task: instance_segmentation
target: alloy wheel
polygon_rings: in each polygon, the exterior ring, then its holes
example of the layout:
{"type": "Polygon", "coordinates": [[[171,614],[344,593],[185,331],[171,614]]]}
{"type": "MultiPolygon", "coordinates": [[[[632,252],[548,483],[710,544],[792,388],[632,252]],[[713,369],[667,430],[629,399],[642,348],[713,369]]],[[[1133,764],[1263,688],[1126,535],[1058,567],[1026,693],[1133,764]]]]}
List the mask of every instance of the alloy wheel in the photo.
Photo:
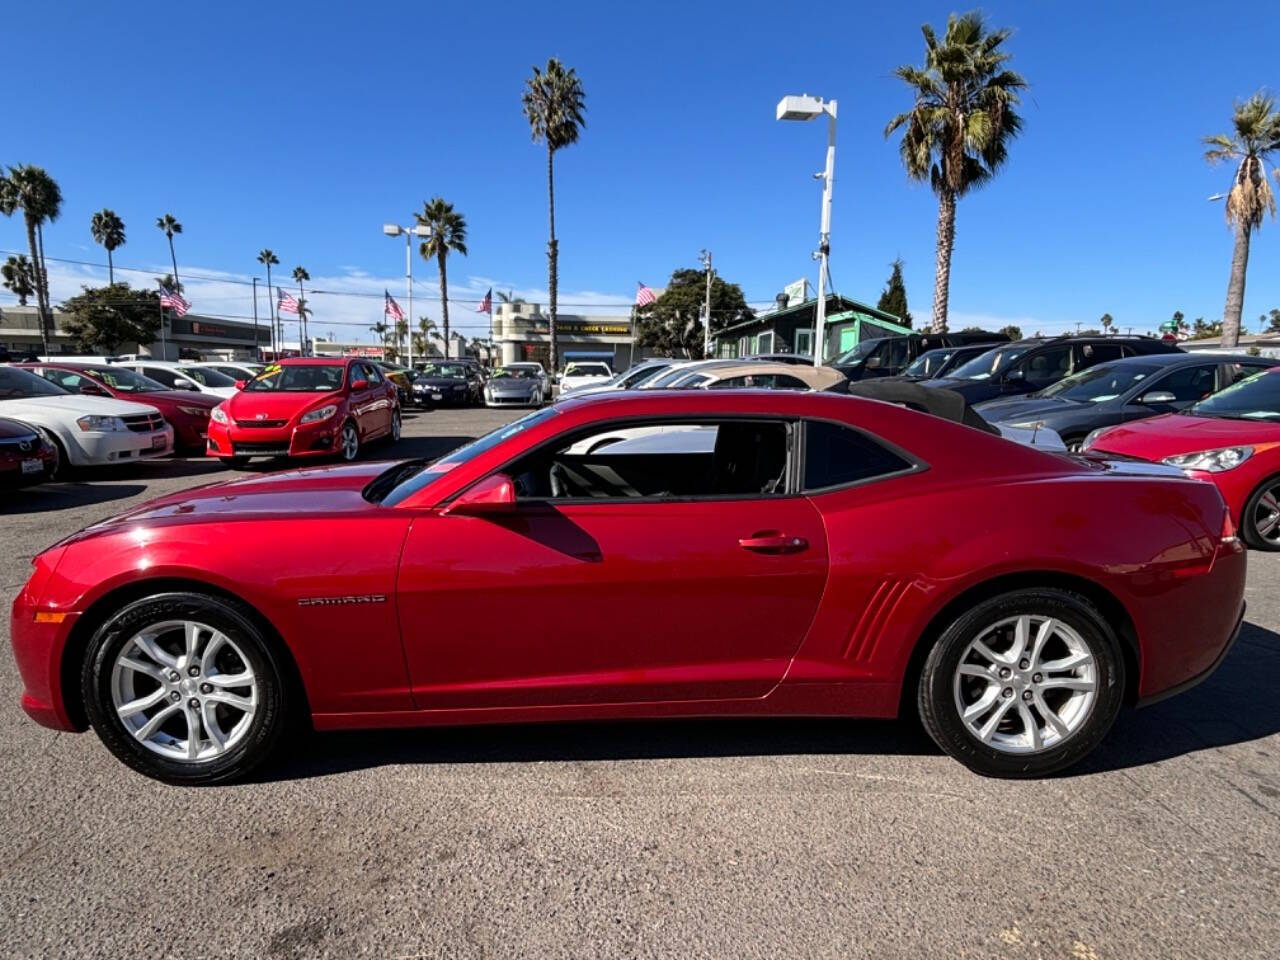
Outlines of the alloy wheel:
{"type": "Polygon", "coordinates": [[[218,629],[194,620],[168,620],[149,625],[123,645],[114,660],[110,685],[113,707],[124,729],[146,749],[167,759],[184,763],[198,763],[214,759],[237,745],[250,731],[260,698],[260,683],[247,658],[236,642],[218,629]]]}
{"type": "Polygon", "coordinates": [[[979,632],[966,648],[957,665],[952,684],[955,706],[967,731],[984,744],[1006,754],[1038,753],[1058,746],[1079,731],[1088,721],[1097,694],[1098,667],[1093,650],[1078,632],[1063,621],[1049,616],[1021,615],[1000,620],[979,632]]]}
{"type": "Polygon", "coordinates": [[[1280,547],[1280,483],[1276,483],[1261,494],[1258,498],[1252,520],[1258,539],[1280,547]]]}
{"type": "Polygon", "coordinates": [[[391,429],[391,435],[393,442],[398,442],[401,438],[402,425],[400,412],[398,411],[393,413],[391,429]]]}
{"type": "Polygon", "coordinates": [[[354,424],[348,422],[343,428],[341,433],[342,453],[344,459],[348,461],[354,460],[358,454],[359,446],[359,440],[358,433],[354,424]]]}

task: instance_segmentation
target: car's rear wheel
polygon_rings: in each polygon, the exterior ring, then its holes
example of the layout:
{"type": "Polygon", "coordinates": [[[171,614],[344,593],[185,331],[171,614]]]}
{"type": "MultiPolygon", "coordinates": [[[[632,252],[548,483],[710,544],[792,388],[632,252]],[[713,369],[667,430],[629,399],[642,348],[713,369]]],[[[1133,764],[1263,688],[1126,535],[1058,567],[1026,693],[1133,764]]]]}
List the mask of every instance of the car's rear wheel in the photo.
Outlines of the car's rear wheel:
{"type": "Polygon", "coordinates": [[[1247,501],[1242,516],[1242,533],[1247,545],[1255,549],[1266,551],[1280,551],[1280,474],[1262,482],[1247,501]]]}
{"type": "Polygon", "coordinates": [[[275,650],[244,607],[235,602],[197,593],[161,593],[130,603],[110,616],[90,639],[82,670],[82,689],[89,721],[105,745],[124,763],[150,777],[174,784],[214,784],[241,778],[268,757],[283,733],[288,705],[284,669],[275,650]]]}
{"type": "Polygon", "coordinates": [[[1113,634],[1096,609],[1081,596],[1049,588],[1014,591],[980,603],[948,625],[927,657],[918,690],[918,704],[924,727],[943,750],[979,774],[1004,777],[1031,777],[1049,774],[1076,763],[1093,750],[1111,728],[1122,704],[1125,667],[1113,634]]]}
{"type": "Polygon", "coordinates": [[[393,411],[390,434],[390,439],[393,444],[398,443],[401,438],[402,430],[402,424],[401,411],[398,409],[393,411]]]}
{"type": "Polygon", "coordinates": [[[358,429],[353,421],[349,420],[344,423],[340,433],[339,452],[342,459],[348,462],[353,461],[357,458],[360,448],[360,439],[358,429]]]}

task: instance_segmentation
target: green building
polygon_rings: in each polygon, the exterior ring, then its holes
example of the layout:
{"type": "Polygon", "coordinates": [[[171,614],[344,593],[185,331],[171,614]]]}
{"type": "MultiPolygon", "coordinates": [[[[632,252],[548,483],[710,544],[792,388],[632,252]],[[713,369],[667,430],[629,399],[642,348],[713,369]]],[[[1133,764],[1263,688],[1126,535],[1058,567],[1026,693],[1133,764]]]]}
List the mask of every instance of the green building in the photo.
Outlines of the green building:
{"type": "MultiPolygon", "coordinates": [[[[814,297],[760,315],[715,332],[714,354],[718,357],[731,358],[770,353],[788,353],[812,355],[818,298],[814,297]]],[[[824,360],[832,360],[866,339],[910,333],[910,329],[896,316],[837,294],[829,294],[826,303],[824,360]]]]}

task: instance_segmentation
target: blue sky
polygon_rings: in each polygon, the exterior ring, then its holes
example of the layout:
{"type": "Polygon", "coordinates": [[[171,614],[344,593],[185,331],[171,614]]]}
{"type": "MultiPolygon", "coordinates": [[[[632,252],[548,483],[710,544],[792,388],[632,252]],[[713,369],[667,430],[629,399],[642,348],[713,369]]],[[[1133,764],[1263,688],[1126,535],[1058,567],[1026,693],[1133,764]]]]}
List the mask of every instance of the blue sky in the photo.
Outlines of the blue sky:
{"type": "MultiPolygon", "coordinates": [[[[654,286],[709,247],[720,272],[760,302],[814,267],[824,129],[820,124],[776,123],[772,111],[781,94],[806,92],[840,100],[831,275],[839,292],[875,302],[894,256],[904,257],[910,303],[918,324],[928,316],[933,284],[936,201],[927,188],[909,183],[883,127],[910,99],[891,69],[922,60],[921,22],[943,23],[953,6],[909,3],[810,7],[772,3],[338,4],[105,4],[18,5],[8,11],[3,71],[15,90],[34,78],[36,110],[0,127],[0,162],[44,165],[63,185],[64,215],[45,232],[47,256],[104,262],[87,231],[91,212],[109,205],[127,220],[129,240],[116,262],[150,271],[125,277],[139,283],[168,265],[168,251],[154,217],[172,211],[186,226],[178,241],[179,270],[221,279],[188,287],[198,312],[247,317],[252,305],[246,289],[231,281],[252,276],[258,249],[273,247],[286,270],[303,263],[322,289],[403,296],[403,243],[380,235],[384,220],[408,221],[425,199],[441,193],[467,215],[471,255],[451,259],[451,295],[466,299],[491,286],[546,299],[545,151],[531,143],[519,95],[531,65],[557,55],[581,73],[589,101],[582,141],[557,155],[557,206],[562,304],[628,302],[639,279],[654,286]]],[[[1121,328],[1151,329],[1175,310],[1213,320],[1221,315],[1233,239],[1211,194],[1225,188],[1230,173],[1203,163],[1200,137],[1228,129],[1232,102],[1279,78],[1274,67],[1274,30],[1243,30],[1199,3],[990,3],[983,7],[993,23],[1015,28],[1008,47],[1030,86],[1023,109],[1026,127],[998,181],[960,202],[951,291],[953,325],[1019,323],[1026,332],[1072,329],[1110,311],[1121,328]]],[[[1252,246],[1245,325],[1280,303],[1280,224],[1267,224],[1252,246]]],[[[373,297],[315,297],[315,331],[353,335],[382,314],[373,297]]],[[[56,263],[54,296],[64,297],[105,272],[56,263]]],[[[433,266],[415,263],[416,314],[437,291],[433,266]]],[[[471,336],[488,327],[466,303],[456,303],[451,318],[471,336]]],[[[0,219],[0,250],[25,249],[20,221],[0,219]]]]}

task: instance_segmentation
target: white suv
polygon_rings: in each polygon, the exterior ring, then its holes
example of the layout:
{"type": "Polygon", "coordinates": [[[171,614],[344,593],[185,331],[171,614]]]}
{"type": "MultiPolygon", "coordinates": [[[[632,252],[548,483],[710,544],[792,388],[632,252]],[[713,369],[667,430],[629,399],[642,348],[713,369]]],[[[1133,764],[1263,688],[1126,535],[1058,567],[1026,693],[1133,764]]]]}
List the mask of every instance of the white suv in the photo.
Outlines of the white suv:
{"type": "Polygon", "coordinates": [[[559,383],[561,395],[583,387],[603,384],[613,377],[613,372],[607,364],[602,362],[571,362],[566,367],[564,373],[560,378],[559,383]]]}

